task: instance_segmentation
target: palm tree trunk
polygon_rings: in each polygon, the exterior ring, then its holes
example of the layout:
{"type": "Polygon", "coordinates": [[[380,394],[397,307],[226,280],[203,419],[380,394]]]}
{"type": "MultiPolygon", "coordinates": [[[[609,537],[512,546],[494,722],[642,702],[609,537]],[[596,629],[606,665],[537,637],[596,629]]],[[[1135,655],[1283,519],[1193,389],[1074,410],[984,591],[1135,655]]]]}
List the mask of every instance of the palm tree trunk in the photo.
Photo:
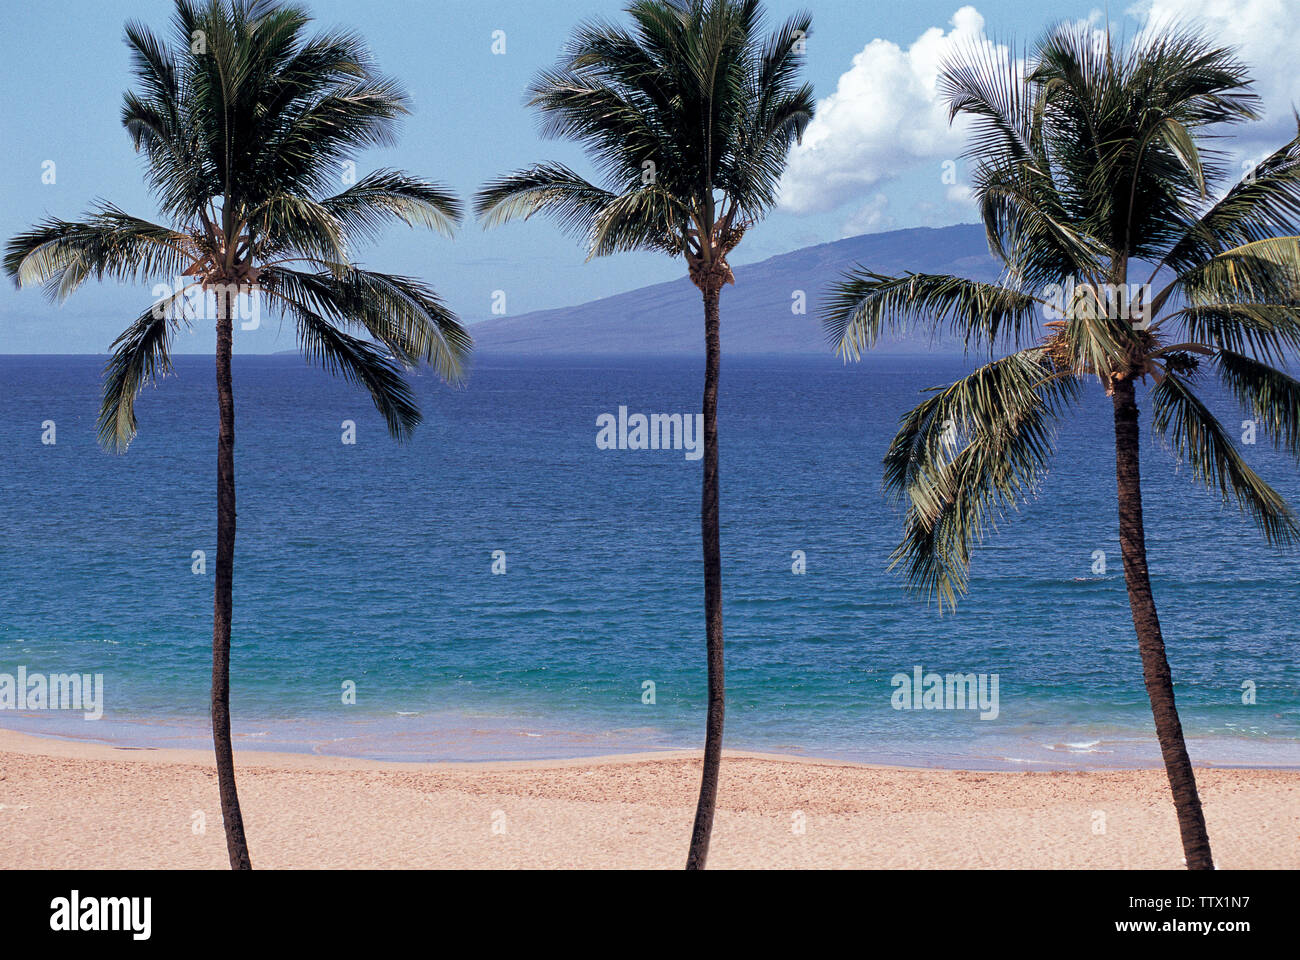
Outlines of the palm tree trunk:
{"type": "Polygon", "coordinates": [[[232,324],[235,302],[233,294],[224,290],[217,293],[217,332],[216,359],[220,422],[218,451],[217,546],[215,578],[212,657],[211,716],[221,807],[231,869],[248,870],[251,866],[236,787],[230,719],[229,676],[236,508],[234,465],[234,410],[231,372],[232,324]]]}
{"type": "Polygon", "coordinates": [[[1144,676],[1162,754],[1175,806],[1188,869],[1214,869],[1205,821],[1176,706],[1172,679],[1152,592],[1147,565],[1140,480],[1138,418],[1133,378],[1115,380],[1113,393],[1120,542],[1132,617],[1138,640],[1144,676]]]}
{"type": "Polygon", "coordinates": [[[705,869],[717,799],[724,722],[725,700],[721,565],[719,519],[719,467],[717,425],[717,407],[720,360],[720,321],[719,316],[720,282],[708,282],[703,289],[706,341],[706,364],[703,400],[704,436],[701,526],[704,567],[708,702],[703,772],[687,863],[687,870],[705,869]]]}

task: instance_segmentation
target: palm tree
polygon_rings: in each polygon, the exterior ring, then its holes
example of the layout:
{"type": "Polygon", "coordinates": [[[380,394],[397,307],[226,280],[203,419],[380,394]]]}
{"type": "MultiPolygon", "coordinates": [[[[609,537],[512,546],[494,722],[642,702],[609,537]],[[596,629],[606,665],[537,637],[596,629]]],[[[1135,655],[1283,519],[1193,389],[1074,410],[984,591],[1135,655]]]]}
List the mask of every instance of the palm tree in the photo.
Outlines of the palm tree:
{"type": "Polygon", "coordinates": [[[9,242],[4,267],[18,285],[43,284],[52,297],[63,299],[89,277],[139,282],[177,279],[178,288],[145,311],[113,344],[98,422],[101,444],[123,453],[136,431],[134,399],[144,385],[169,372],[171,338],[196,292],[215,295],[216,361],[220,424],[217,463],[217,546],[214,599],[211,715],[222,812],[231,867],[251,867],[234,776],[229,707],[229,665],[235,532],[234,411],[231,376],[232,322],[241,296],[262,297],[295,322],[300,346],[307,357],[368,391],[394,437],[403,439],[421,419],[403,370],[428,363],[446,380],[460,378],[471,338],[429,287],[417,280],[365,270],[353,263],[349,251],[357,240],[374,238],[392,219],[449,232],[459,215],[458,201],[441,186],[384,168],[327,194],[358,149],[392,142],[397,119],[407,111],[405,95],[393,81],[378,74],[362,40],[346,31],[305,35],[310,19],[301,7],[262,0],[176,0],[171,47],[138,22],[125,27],[138,87],[125,95],[122,121],[144,161],[165,224],[140,219],[102,201],[80,223],[49,218],[9,242]]]}
{"type": "Polygon", "coordinates": [[[810,26],[809,14],[795,14],[765,40],[760,0],[635,0],[627,9],[632,29],[592,21],[578,28],[557,66],[540,74],[530,88],[530,105],[543,111],[543,135],[582,143],[602,174],[603,185],[594,184],[562,164],[541,164],[489,182],[476,197],[476,211],[487,227],[544,211],[584,240],[591,258],[629,250],[653,250],[684,258],[704,305],[706,360],[703,400],[704,438],[701,528],[703,547],[708,678],[708,705],[703,777],[686,867],[701,870],[706,862],[718,787],[725,703],[717,423],[720,341],[719,300],[723,284],[735,282],[727,258],[746,232],[773,206],[789,149],[806,127],[815,109],[810,86],[796,83],[810,26]]]}
{"type": "Polygon", "coordinates": [[[1300,209],[1300,134],[1226,190],[1224,158],[1206,147],[1207,129],[1256,116],[1247,70],[1230,52],[1181,27],[1143,34],[1122,45],[1097,40],[1087,28],[1062,26],[1047,35],[1023,64],[978,50],[955,57],[941,73],[952,116],[970,116],[974,190],[991,249],[1006,268],[998,284],[921,273],[889,278],[858,268],[838,283],[823,314],[828,335],[842,355],[856,359],[886,331],[917,323],[958,333],[969,347],[1016,349],[930,396],[905,416],[884,460],[885,488],[906,506],[903,540],[892,556],[913,588],[950,606],[966,588],[971,549],[1004,509],[1015,506],[1037,484],[1052,456],[1054,421],[1067,415],[1088,377],[1100,380],[1113,406],[1120,543],[1129,600],[1155,726],[1175,805],[1188,868],[1213,869],[1210,845],[1175,703],[1173,684],[1148,573],[1139,468],[1137,381],[1149,378],[1153,430],[1205,486],[1251,515],[1270,544],[1290,545],[1300,531],[1284,499],[1251,468],[1195,389],[1200,378],[1216,378],[1291,455],[1300,456],[1300,383],[1273,366],[1300,343],[1300,237],[1292,236],[1300,209]],[[1039,310],[1057,318],[1038,330],[1039,310]]]}

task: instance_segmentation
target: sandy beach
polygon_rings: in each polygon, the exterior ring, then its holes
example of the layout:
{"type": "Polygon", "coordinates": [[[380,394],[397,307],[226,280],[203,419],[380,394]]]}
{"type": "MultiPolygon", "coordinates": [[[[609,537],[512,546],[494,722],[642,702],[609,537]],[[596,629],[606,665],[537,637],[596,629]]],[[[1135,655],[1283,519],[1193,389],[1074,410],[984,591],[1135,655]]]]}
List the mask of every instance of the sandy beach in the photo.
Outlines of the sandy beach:
{"type": "MultiPolygon", "coordinates": [[[[458,764],[388,763],[306,755],[237,752],[239,785],[255,868],[679,868],[684,860],[700,763],[697,753],[667,753],[565,761],[458,764]]],[[[1176,825],[1163,771],[994,773],[878,767],[746,753],[727,754],[709,866],[719,868],[1179,868],[1182,862],[1176,825]]],[[[227,864],[211,756],[198,751],[129,749],[0,731],[0,860],[10,868],[224,868],[227,864]]],[[[1220,868],[1300,867],[1300,771],[1206,769],[1197,771],[1216,857],[1220,868]]]]}

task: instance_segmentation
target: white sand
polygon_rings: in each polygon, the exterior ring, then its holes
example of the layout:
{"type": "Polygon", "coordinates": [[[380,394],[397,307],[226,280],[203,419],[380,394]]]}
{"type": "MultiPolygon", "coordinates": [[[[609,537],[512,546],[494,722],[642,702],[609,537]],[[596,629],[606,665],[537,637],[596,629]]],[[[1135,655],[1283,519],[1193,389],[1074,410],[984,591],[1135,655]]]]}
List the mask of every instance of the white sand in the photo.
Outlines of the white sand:
{"type": "MultiPolygon", "coordinates": [[[[236,755],[239,788],[254,868],[553,868],[557,867],[680,868],[684,863],[700,769],[699,753],[668,753],[567,761],[467,764],[406,764],[247,751],[236,755]]],[[[731,752],[725,756],[710,868],[800,867],[935,868],[957,867],[1178,868],[1182,852],[1164,771],[994,773],[890,768],[731,752]]],[[[0,861],[9,867],[147,867],[224,868],[227,864],[212,757],[201,751],[125,749],[0,731],[0,861]]],[[[1300,771],[1197,770],[1216,860],[1221,868],[1300,868],[1300,771]]]]}

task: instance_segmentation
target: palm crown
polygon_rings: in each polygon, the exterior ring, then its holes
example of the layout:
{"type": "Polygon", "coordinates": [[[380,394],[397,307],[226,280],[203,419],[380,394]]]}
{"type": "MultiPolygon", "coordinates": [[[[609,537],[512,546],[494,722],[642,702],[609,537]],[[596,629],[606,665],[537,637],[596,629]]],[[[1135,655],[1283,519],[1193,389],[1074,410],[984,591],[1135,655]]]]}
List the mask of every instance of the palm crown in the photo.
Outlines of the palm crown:
{"type": "Polygon", "coordinates": [[[952,114],[972,117],[973,187],[992,251],[1006,268],[997,284],[920,273],[891,278],[857,269],[835,287],[823,317],[837,351],[855,357],[887,330],[921,325],[955,332],[971,347],[1024,346],[929,397],[905,417],[885,459],[885,488],[907,505],[904,539],[893,555],[914,587],[943,604],[964,590],[971,549],[1006,507],[1013,507],[1036,486],[1052,454],[1054,421],[1068,412],[1086,378],[1098,377],[1109,393],[1151,377],[1152,427],[1201,482],[1252,515],[1270,543],[1291,543],[1300,532],[1284,499],[1249,466],[1195,388],[1202,377],[1216,377],[1291,456],[1300,456],[1300,383],[1274,366],[1299,345],[1300,238],[1291,235],[1300,206],[1300,134],[1264,160],[1215,201],[1227,175],[1225,158],[1208,146],[1208,128],[1254,118],[1256,102],[1245,69],[1230,53],[1185,30],[1139,36],[1122,51],[1087,28],[1063,27],[1048,35],[1022,64],[982,48],[946,63],[942,81],[952,114]],[[1039,311],[1058,317],[1040,329],[1039,311]]]}
{"type": "Polygon", "coordinates": [[[686,256],[695,283],[731,281],[726,256],[774,203],[789,147],[809,123],[814,105],[810,86],[795,83],[811,21],[807,13],[793,16],[765,40],[759,0],[638,0],[627,8],[635,29],[590,22],[576,31],[557,67],[541,73],[531,87],[530,104],[543,111],[543,134],[582,142],[602,174],[603,184],[597,186],[562,164],[542,164],[489,182],[476,198],[476,210],[488,226],[545,211],[586,241],[591,257],[641,248],[686,256]]]}
{"type": "Polygon", "coordinates": [[[428,362],[446,379],[459,378],[471,338],[428,286],[414,279],[364,270],[351,260],[351,249],[395,220],[448,232],[460,216],[457,199],[436,184],[382,168],[333,193],[356,150],[390,142],[407,100],[396,84],[378,74],[360,38],[344,31],[305,36],[309,16],[299,7],[256,0],[176,0],[171,47],[138,22],[125,29],[137,86],[125,95],[121,120],[145,159],[147,178],[168,226],[132,216],[102,201],[79,223],[50,218],[9,242],[4,267],[19,285],[41,282],[52,296],[63,299],[89,277],[134,281],[185,279],[189,282],[140,316],[113,344],[99,421],[101,442],[123,450],[135,433],[134,397],[145,383],[168,370],[170,337],[183,316],[179,308],[194,288],[259,292],[295,322],[300,346],[308,356],[368,390],[393,435],[402,437],[421,419],[401,369],[428,362]]]}

